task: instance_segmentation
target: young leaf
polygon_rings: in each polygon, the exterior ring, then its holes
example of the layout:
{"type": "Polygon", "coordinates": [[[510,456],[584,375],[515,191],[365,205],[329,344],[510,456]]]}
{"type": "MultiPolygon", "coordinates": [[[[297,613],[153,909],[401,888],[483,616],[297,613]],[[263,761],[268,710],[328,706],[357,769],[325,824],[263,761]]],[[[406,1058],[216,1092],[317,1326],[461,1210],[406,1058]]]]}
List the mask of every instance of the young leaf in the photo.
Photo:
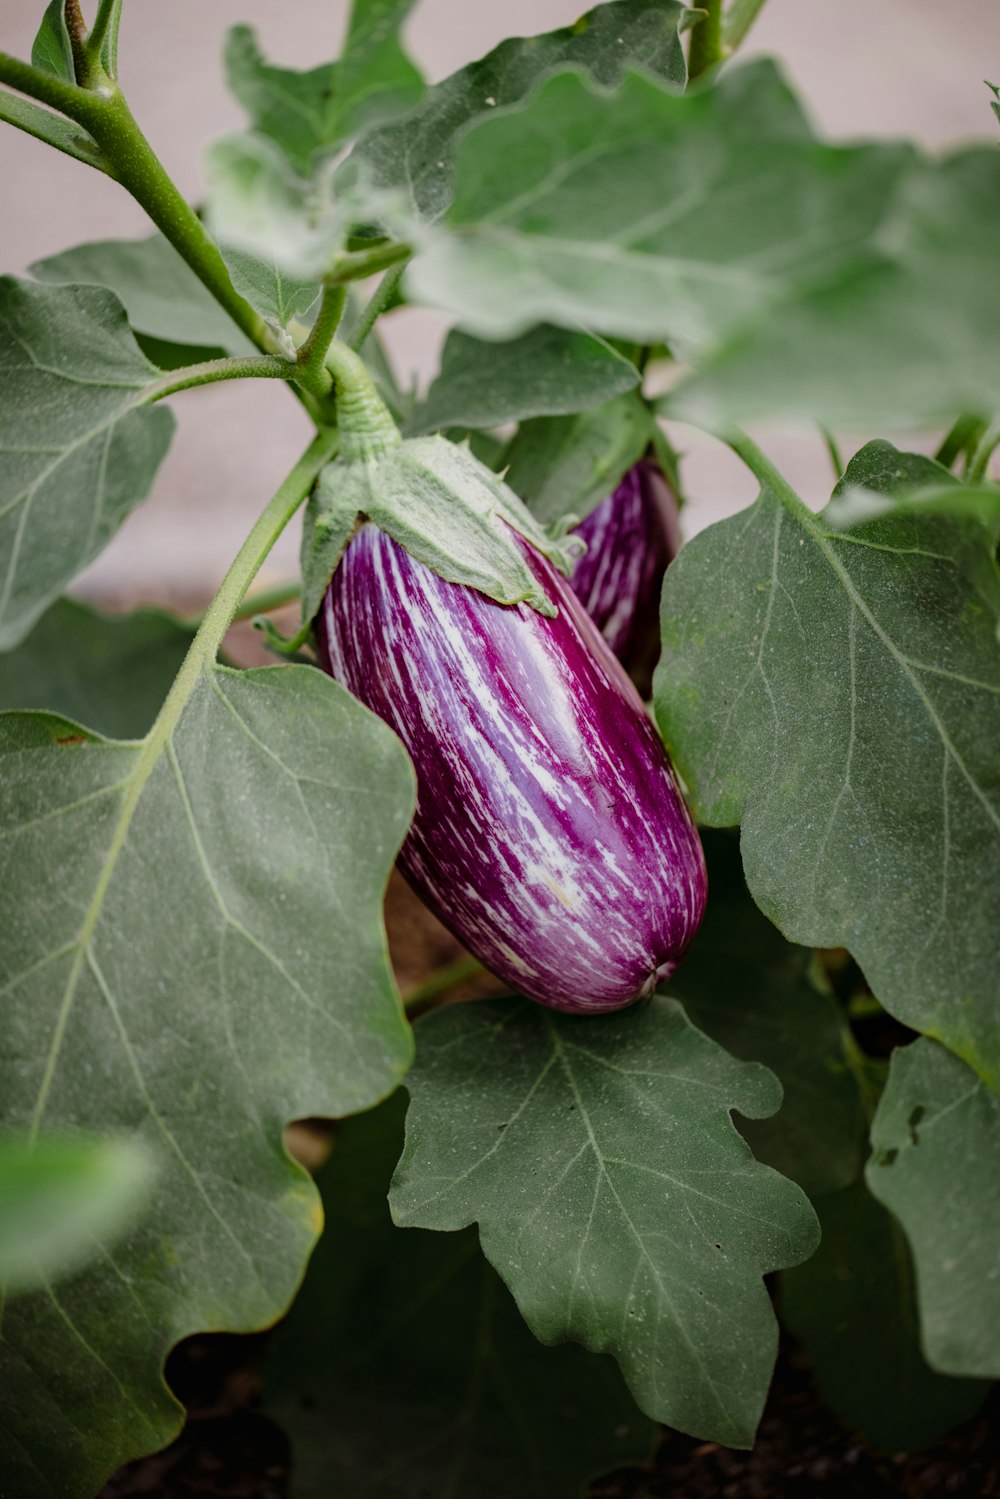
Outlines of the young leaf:
{"type": "Polygon", "coordinates": [[[910,1255],[897,1223],[870,1195],[862,1181],[816,1202],[822,1233],[820,1248],[810,1261],[781,1275],[779,1305],[783,1321],[806,1347],[824,1397],[835,1413],[885,1452],[909,1451],[931,1444],[978,1409],[990,1387],[979,1380],[952,1379],[930,1370],[921,1354],[910,1255]]]}
{"type": "Polygon", "coordinates": [[[340,1127],[331,1161],[319,1178],[329,1220],[303,1289],[273,1346],[266,1374],[266,1407],[293,1439],[293,1499],[355,1499],[377,1492],[381,1499],[409,1499],[418,1494],[461,1494],[487,1499],[575,1499],[584,1480],[608,1469],[647,1458],[654,1432],[630,1399],[613,1364],[574,1347],[542,1349],[526,1328],[511,1297],[479,1252],[474,1229],[444,1240],[437,1234],[393,1229],[384,1195],[401,1146],[404,1096],[399,1092],[387,1104],[340,1127]]]}
{"type": "Polygon", "coordinates": [[[394,1219],[399,1225],[455,1230],[478,1221],[483,1250],[510,1288],[529,1326],[544,1343],[572,1340],[614,1355],[641,1410],[682,1430],[734,1446],[751,1445],[776,1353],[776,1330],[762,1275],[806,1258],[816,1246],[815,1220],[806,1198],[795,1185],[755,1161],[732,1124],[730,1109],[755,1118],[775,1112],[781,1088],[765,1067],[735,1061],[689,1023],[677,1002],[656,996],[645,1009],[582,1019],[557,1015],[529,1002],[502,1001],[447,1008],[421,1022],[404,1151],[389,1197],[394,1219]]]}
{"type": "Polygon", "coordinates": [[[170,243],[158,233],[139,240],[109,240],[86,243],[35,263],[29,269],[37,280],[52,284],[84,284],[102,286],[115,293],[124,306],[132,330],[163,342],[205,349],[219,349],[234,355],[257,352],[170,243]]]}
{"type": "Polygon", "coordinates": [[[0,89],[0,120],[11,124],[45,143],[82,162],[103,171],[107,171],[100,149],[87,132],[75,123],[18,95],[0,89]]]}
{"type": "Polygon", "coordinates": [[[749,510],[708,529],[688,544],[668,572],[663,601],[663,652],[656,682],[657,718],[702,819],[713,825],[741,824],[745,873],[753,898],[789,939],[809,945],[849,947],[885,1008],[908,1025],[939,1037],[985,1076],[1000,1078],[1000,1038],[994,1017],[999,975],[994,894],[1000,876],[1000,793],[995,749],[1000,733],[1000,662],[995,644],[1000,592],[986,533],[978,521],[901,512],[834,531],[776,479],[749,510]]]}
{"type": "Polygon", "coordinates": [[[873,1155],[865,1174],[872,1193],[901,1221],[915,1259],[922,1344],[930,1365],[945,1374],[1000,1377],[1000,1195],[997,1191],[997,1163],[1000,1158],[1000,1099],[962,1063],[932,1041],[923,1039],[893,1053],[888,1081],[872,1126],[873,1155]]]}
{"type": "Polygon", "coordinates": [[[835,149],[788,133],[785,124],[785,86],[770,63],[761,61],[738,70],[708,90],[680,97],[642,73],[627,73],[613,94],[599,89],[580,72],[563,72],[543,83],[528,101],[470,124],[457,145],[454,200],[446,219],[433,226],[403,218],[392,220],[394,231],[418,247],[405,281],[409,296],[457,314],[466,330],[491,338],[509,337],[540,320],[648,342],[663,336],[687,356],[761,313],[796,286],[857,260],[884,223],[912,156],[907,148],[878,145],[835,149]],[[756,95],[756,129],[746,125],[746,94],[756,95]]]}
{"type": "Polygon", "coordinates": [[[637,368],[602,339],[583,333],[542,326],[508,343],[485,343],[454,330],[444,345],[440,372],[431,386],[425,403],[416,410],[410,424],[411,432],[434,432],[448,427],[489,428],[531,417],[571,414],[593,407],[637,386],[640,378],[637,368]]]}
{"type": "Polygon", "coordinates": [[[192,641],[193,629],[175,617],[159,609],[141,609],[126,615],[103,614],[78,601],[62,598],[49,608],[19,647],[0,657],[0,709],[41,709],[90,724],[100,733],[118,739],[139,739],[148,731],[170,688],[192,641]]]}
{"type": "Polygon", "coordinates": [[[0,584],[0,650],[15,645],[68,582],[99,553],[129,511],[146,498],[174,430],[173,416],[165,408],[141,409],[146,388],[158,373],[136,347],[120,303],[111,293],[96,287],[44,287],[6,277],[0,279],[0,556],[5,557],[0,584]]]}
{"type": "Polygon", "coordinates": [[[49,0],[32,46],[31,61],[34,66],[66,82],[76,83],[75,67],[71,40],[65,17],[65,0],[49,0]]]}
{"type": "Polygon", "coordinates": [[[359,172],[376,189],[404,195],[412,213],[433,221],[445,214],[452,199],[453,162],[458,134],[475,118],[524,98],[541,78],[556,68],[571,65],[585,69],[603,87],[616,86],[627,68],[641,68],[682,90],[688,76],[680,34],[687,8],[675,0],[614,0],[593,9],[572,26],[538,36],[505,40],[492,52],[429,89],[420,107],[402,121],[373,132],[355,149],[344,175],[350,177],[359,172]]]}
{"type": "Polygon", "coordinates": [[[149,1151],[132,1140],[45,1134],[32,1142],[20,1134],[0,1137],[0,1280],[5,1296],[39,1288],[76,1271],[105,1252],[105,1247],[117,1240],[144,1206],[156,1168],[149,1151]]]}
{"type": "Polygon", "coordinates": [[[258,311],[273,328],[279,331],[285,330],[292,321],[306,318],[319,299],[321,288],[313,281],[291,279],[282,274],[278,266],[241,251],[223,246],[222,252],[236,290],[258,311]]]}
{"type": "Polygon", "coordinates": [[[542,417],[522,423],[507,452],[507,482],[544,524],[553,527],[569,515],[582,519],[611,494],[629,468],[641,458],[655,437],[655,424],[647,407],[636,394],[627,393],[589,411],[560,417],[542,417]]]}
{"type": "Polygon", "coordinates": [[[777,415],[821,419],[831,426],[872,428],[876,423],[910,429],[952,420],[957,412],[1000,406],[1000,316],[993,291],[995,267],[1000,259],[1000,163],[995,147],[969,148],[938,164],[922,164],[898,202],[892,231],[867,258],[795,290],[772,317],[740,332],[704,365],[701,373],[675,391],[670,403],[673,414],[712,427],[777,415]]]}
{"type": "Polygon", "coordinates": [[[121,1462],[166,1443],[180,1426],[181,1409],[162,1380],[163,1359],[175,1341],[201,1328],[245,1330],[269,1324],[283,1312],[299,1281],[322,1219],[313,1185],[282,1149],[282,1130],[290,1119],[313,1113],[339,1115],[367,1107],[393,1089],[409,1060],[411,1043],[388,966],[380,909],[385,883],[413,806],[412,772],[395,736],[319,672],[306,666],[236,672],[188,659],[169,711],[141,744],[114,743],[50,714],[8,714],[0,718],[5,823],[0,874],[8,901],[2,948],[6,1041],[1,1101],[6,1126],[128,1131],[155,1146],[162,1164],[152,1207],[136,1232],[54,1296],[20,1297],[5,1309],[0,1355],[0,1467],[12,1493],[93,1493],[121,1462]]]}
{"type": "Polygon", "coordinates": [[[316,153],[334,151],[343,141],[413,107],[423,88],[421,76],[402,50],[397,34],[414,0],[354,0],[342,58],[306,72],[277,67],[264,61],[252,28],[243,25],[232,28],[226,38],[225,63],[228,85],[249,115],[253,129],[275,141],[301,175],[309,175],[316,153]]]}
{"type": "Polygon", "coordinates": [[[680,1000],[693,1021],[736,1058],[761,1062],[777,1074],[784,1093],[781,1109],[772,1117],[739,1123],[756,1157],[797,1182],[811,1197],[847,1186],[859,1174],[866,1121],[845,1052],[843,1019],[834,998],[815,989],[808,976],[812,953],[787,943],[750,900],[743,877],[737,841],[731,834],[707,833],[703,835],[709,871],[709,900],[705,919],[668,992],[680,1000]]]}

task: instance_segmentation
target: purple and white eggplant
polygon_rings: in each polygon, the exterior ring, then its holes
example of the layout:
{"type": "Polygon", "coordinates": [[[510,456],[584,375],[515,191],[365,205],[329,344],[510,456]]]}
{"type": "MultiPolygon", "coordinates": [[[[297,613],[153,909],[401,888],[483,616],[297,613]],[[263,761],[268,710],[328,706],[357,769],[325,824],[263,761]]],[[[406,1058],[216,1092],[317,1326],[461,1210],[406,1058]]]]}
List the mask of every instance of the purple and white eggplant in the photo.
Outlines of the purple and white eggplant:
{"type": "Polygon", "coordinates": [[[569,582],[615,654],[636,681],[641,693],[647,697],[659,649],[659,602],[665,570],[679,550],[678,512],[675,498],[658,463],[644,458],[629,469],[614,491],[577,525],[574,534],[587,542],[587,549],[574,568],[569,582]]]}
{"type": "Polygon", "coordinates": [[[662,746],[633,686],[567,582],[522,537],[510,532],[545,597],[557,605],[554,618],[522,603],[504,606],[472,588],[446,581],[370,522],[346,545],[314,623],[322,666],[395,730],[414,760],[419,802],[400,865],[420,895],[474,954],[515,989],[555,1009],[584,1013],[618,1009],[648,994],[672,972],[699,925],[707,891],[702,848],[662,746]]]}

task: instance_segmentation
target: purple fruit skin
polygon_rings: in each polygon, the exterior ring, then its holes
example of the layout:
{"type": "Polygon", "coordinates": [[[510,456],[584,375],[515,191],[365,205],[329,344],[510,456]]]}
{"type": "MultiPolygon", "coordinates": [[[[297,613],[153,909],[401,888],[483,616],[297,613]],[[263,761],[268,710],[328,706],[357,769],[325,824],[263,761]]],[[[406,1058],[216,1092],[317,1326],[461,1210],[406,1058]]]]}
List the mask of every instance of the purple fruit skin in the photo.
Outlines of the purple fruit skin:
{"type": "Polygon", "coordinates": [[[315,625],[321,665],[396,731],[414,761],[418,786],[418,810],[401,854],[402,871],[434,912],[484,964],[519,992],[557,1010],[588,1013],[619,1009],[648,994],[673,971],[701,920],[707,885],[702,848],[663,748],[635,690],[565,580],[525,542],[517,540],[559,614],[548,619],[526,605],[502,606],[471,589],[446,582],[369,522],[354,536],[334,574],[315,625]]]}
{"type": "Polygon", "coordinates": [[[659,604],[665,570],[680,548],[676,500],[658,464],[645,458],[629,469],[615,490],[582,521],[574,533],[586,539],[587,551],[574,568],[570,584],[616,655],[648,694],[652,672],[659,650],[659,604]]]}

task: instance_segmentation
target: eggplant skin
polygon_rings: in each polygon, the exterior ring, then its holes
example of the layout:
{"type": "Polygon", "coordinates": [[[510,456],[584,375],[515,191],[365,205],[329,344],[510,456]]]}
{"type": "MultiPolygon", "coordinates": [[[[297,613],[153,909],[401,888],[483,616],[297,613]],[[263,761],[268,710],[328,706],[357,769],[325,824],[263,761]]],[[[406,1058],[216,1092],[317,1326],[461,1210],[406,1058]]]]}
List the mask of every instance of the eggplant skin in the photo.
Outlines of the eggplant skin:
{"type": "Polygon", "coordinates": [[[631,467],[613,492],[583,520],[573,533],[587,541],[587,550],[572,569],[571,586],[616,655],[632,675],[643,696],[648,696],[660,647],[659,604],[665,570],[680,548],[677,501],[658,463],[645,458],[631,467]]]}
{"type": "Polygon", "coordinates": [[[504,606],[440,577],[369,522],[352,539],[332,579],[315,624],[320,664],[396,731],[415,763],[418,807],[399,862],[415,890],[470,951],[515,990],[557,1010],[582,1013],[616,1010],[646,996],[673,971],[702,918],[707,886],[702,847],[661,743],[635,689],[567,583],[527,542],[517,539],[558,615],[546,618],[526,604],[504,606]]]}

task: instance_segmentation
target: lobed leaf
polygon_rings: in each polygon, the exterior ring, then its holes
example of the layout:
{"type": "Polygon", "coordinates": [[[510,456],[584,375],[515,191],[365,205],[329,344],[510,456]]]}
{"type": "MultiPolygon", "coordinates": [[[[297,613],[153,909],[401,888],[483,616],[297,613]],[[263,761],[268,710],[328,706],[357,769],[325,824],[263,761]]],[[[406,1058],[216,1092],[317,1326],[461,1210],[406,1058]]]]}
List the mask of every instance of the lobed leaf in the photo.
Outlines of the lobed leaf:
{"type": "Polygon", "coordinates": [[[865,1172],[870,1190],[899,1219],[914,1255],[922,1346],[930,1365],[945,1374],[1000,1377],[1000,1195],[997,1191],[997,1163],[1000,1158],[1000,1099],[960,1061],[931,1040],[922,1039],[893,1053],[888,1080],[872,1126],[873,1155],[865,1172]]]}
{"type": "Polygon", "coordinates": [[[672,414],[712,427],[777,415],[819,419],[834,427],[894,426],[908,429],[950,421],[959,412],[1000,406],[1000,314],[993,292],[994,269],[1000,256],[1000,164],[994,147],[970,147],[937,164],[923,163],[910,179],[886,231],[866,258],[793,291],[770,318],[740,332],[707,361],[700,374],[677,389],[671,401],[672,414]]]}
{"type": "Polygon", "coordinates": [[[418,249],[405,281],[409,296],[456,314],[467,332],[504,339],[541,320],[649,343],[663,336],[685,357],[715,343],[736,326],[758,317],[791,291],[858,260],[881,231],[914,158],[908,148],[893,146],[828,147],[788,126],[788,90],[770,62],[759,61],[724,75],[716,86],[681,97],[647,75],[627,71],[613,93],[601,89],[585,74],[567,70],[543,82],[530,99],[470,124],[457,144],[454,198],[446,218],[433,226],[413,217],[393,220],[394,230],[418,249]]]}
{"type": "Polygon", "coordinates": [[[656,996],[647,1007],[605,1017],[560,1017],[533,1003],[501,1001],[446,1008],[421,1021],[405,1146],[389,1198],[398,1225],[455,1230],[478,1221],[483,1250],[511,1290],[530,1328],[546,1344],[570,1339],[615,1357],[637,1402],[649,1416],[699,1436],[737,1446],[750,1446],[767,1390],[776,1349],[776,1328],[762,1275],[805,1258],[816,1246],[815,1218],[801,1190],[755,1160],[733,1126],[729,1110],[760,1118],[778,1107],[781,1087],[765,1067],[736,1061],[689,1023],[677,1002],[656,996]]]}
{"type": "Polygon", "coordinates": [[[173,416],[165,408],[142,409],[147,387],[158,373],[136,346],[118,299],[98,287],[47,287],[0,277],[0,556],[5,557],[0,584],[0,650],[17,644],[66,584],[98,554],[130,510],[147,497],[173,432],[173,416]]]}
{"type": "Polygon", "coordinates": [[[0,1103],[5,1127],[124,1132],[155,1149],[162,1165],[146,1219],[119,1245],[101,1238],[96,1264],[72,1281],[6,1305],[0,1346],[0,1465],[10,1499],[92,1494],[121,1462],[167,1443],[180,1427],[183,1412],[163,1381],[163,1361],[176,1340],[201,1329],[251,1330],[274,1322],[293,1296],[322,1221],[315,1189],[283,1148],[283,1128],[293,1117],[363,1110],[393,1089],[409,1061],[411,1045],[388,964],[381,911],[385,883],[413,807],[413,772],[393,735],[325,676],[309,666],[237,672],[188,659],[170,709],[139,745],[110,741],[55,715],[32,713],[0,716],[4,819],[0,870],[7,895],[0,987],[4,997],[6,1043],[0,1063],[0,1103]]]}
{"type": "Polygon", "coordinates": [[[657,720],[704,822],[740,826],[746,879],[756,902],[792,942],[851,950],[881,1003],[900,1020],[943,1041],[985,1077],[1000,1078],[1000,1045],[994,1004],[1000,978],[994,893],[1000,880],[1000,781],[995,750],[1000,731],[1000,666],[996,637],[1000,592],[989,535],[978,520],[901,511],[836,530],[809,512],[790,491],[765,487],[752,508],[694,537],[669,570],[663,595],[663,654],[656,681],[657,720]]]}
{"type": "Polygon", "coordinates": [[[816,1202],[822,1233],[821,1245],[812,1260],[781,1275],[779,1305],[783,1321],[806,1347],[825,1400],[835,1413],[885,1452],[911,1451],[931,1444],[978,1410],[990,1387],[980,1380],[950,1379],[930,1369],[921,1354],[911,1258],[897,1224],[860,1181],[816,1202]]]}
{"type": "Polygon", "coordinates": [[[292,1312],[273,1343],[264,1381],[266,1408],[292,1436],[294,1499],[354,1499],[377,1492],[381,1499],[409,1499],[418,1494],[464,1494],[480,1499],[576,1499],[584,1480],[624,1463],[641,1462],[649,1453],[653,1429],[635,1408],[611,1363],[575,1348],[543,1349],[531,1336],[498,1276],[482,1258],[472,1229],[443,1242],[438,1234],[393,1229],[384,1194],[401,1146],[404,1096],[400,1093],[379,1109],[339,1127],[331,1161],[319,1175],[329,1223],[292,1312]]]}
{"type": "Polygon", "coordinates": [[[443,350],[440,371],[431,386],[426,401],[415,412],[408,429],[415,433],[438,431],[448,427],[490,428],[531,417],[574,414],[609,400],[635,387],[641,379],[637,368],[602,339],[588,334],[543,326],[507,343],[485,343],[455,330],[449,334],[443,350]]]}

